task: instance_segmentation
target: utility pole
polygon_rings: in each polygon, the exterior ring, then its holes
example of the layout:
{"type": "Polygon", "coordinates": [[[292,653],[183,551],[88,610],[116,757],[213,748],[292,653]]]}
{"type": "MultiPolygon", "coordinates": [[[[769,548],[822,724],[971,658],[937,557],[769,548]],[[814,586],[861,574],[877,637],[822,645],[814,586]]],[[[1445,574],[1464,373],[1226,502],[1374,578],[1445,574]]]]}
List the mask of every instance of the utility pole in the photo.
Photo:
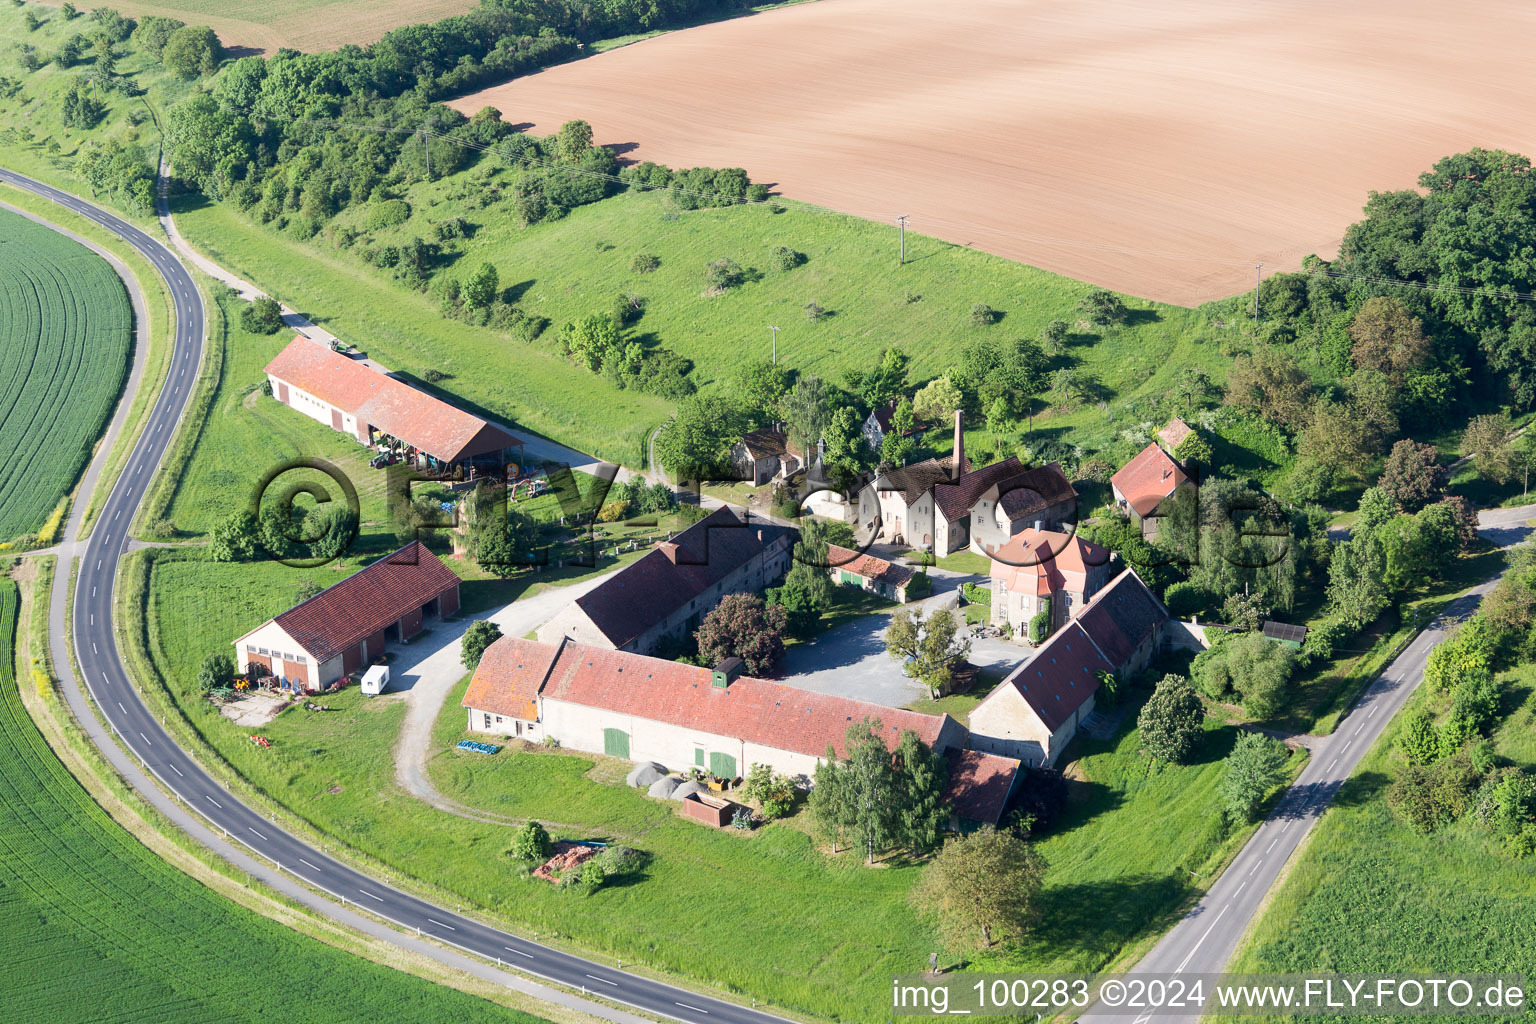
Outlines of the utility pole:
{"type": "Polygon", "coordinates": [[[430,163],[430,144],[427,130],[424,126],[419,129],[419,133],[422,138],[425,152],[426,172],[426,177],[429,182],[431,180],[430,163]]]}
{"type": "Polygon", "coordinates": [[[903,215],[896,218],[899,225],[899,265],[904,265],[904,235],[906,222],[909,218],[908,215],[903,215]]]}
{"type": "Polygon", "coordinates": [[[1261,262],[1256,265],[1256,279],[1254,303],[1254,315],[1256,326],[1259,319],[1259,301],[1260,275],[1263,264],[1261,262]]]}
{"type": "Polygon", "coordinates": [[[777,365],[776,342],[779,328],[775,326],[769,326],[768,328],[772,333],[772,362],[775,367],[777,365]]]}

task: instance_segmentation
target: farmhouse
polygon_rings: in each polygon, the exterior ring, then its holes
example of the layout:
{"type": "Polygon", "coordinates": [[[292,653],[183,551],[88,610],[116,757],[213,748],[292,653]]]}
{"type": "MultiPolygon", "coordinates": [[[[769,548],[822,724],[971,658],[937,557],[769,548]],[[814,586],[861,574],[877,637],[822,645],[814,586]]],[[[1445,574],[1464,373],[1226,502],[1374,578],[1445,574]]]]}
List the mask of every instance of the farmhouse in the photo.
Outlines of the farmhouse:
{"type": "Polygon", "coordinates": [[[759,593],[785,575],[790,565],[790,552],[798,531],[771,523],[743,521],[730,508],[722,507],[629,565],[565,607],[537,631],[540,642],[553,643],[565,637],[582,644],[646,654],[654,653],[662,644],[696,630],[703,617],[730,593],[759,593]]]}
{"type": "Polygon", "coordinates": [[[1156,443],[1151,443],[1110,478],[1114,501],[1141,529],[1144,535],[1155,536],[1157,520],[1148,518],[1161,503],[1181,487],[1191,483],[1183,467],[1156,443]]]}
{"type": "Polygon", "coordinates": [[[963,748],[966,729],[948,715],[933,716],[856,701],[735,674],[734,667],[714,670],[561,640],[552,644],[505,636],[489,648],[463,699],[469,730],[554,740],[565,748],[675,767],[701,767],[722,778],[738,778],[754,763],[765,763],[793,777],[808,781],[829,747],[840,756],[846,754],[844,738],[848,727],[868,717],[880,719],[882,735],[893,750],[903,730],[912,730],[928,746],[942,752],[963,748]]]}
{"type": "Polygon", "coordinates": [[[741,478],[757,486],[779,479],[788,478],[805,465],[804,454],[791,443],[786,432],[777,429],[765,428],[745,434],[732,450],[731,461],[741,478]]]}
{"type": "Polygon", "coordinates": [[[916,574],[912,569],[874,556],[837,545],[829,545],[827,555],[828,573],[836,584],[856,587],[900,603],[906,603],[908,586],[916,574]]]}
{"type": "Polygon", "coordinates": [[[459,578],[419,542],[412,542],[272,619],[233,642],[239,672],[275,676],[283,687],[317,692],[382,656],[389,642],[404,643],[420,632],[427,617],[454,615],[460,607],[459,578]]]}
{"type": "Polygon", "coordinates": [[[1124,678],[1145,668],[1158,648],[1164,624],[1170,619],[1164,607],[1134,572],[1126,570],[1095,594],[1080,614],[1050,636],[1032,657],[1017,668],[969,714],[972,749],[1020,759],[1028,766],[1052,766],[1094,709],[1094,699],[1104,675],[1111,674],[1124,678]]]}
{"type": "Polygon", "coordinates": [[[1089,599],[1108,581],[1111,574],[1111,552],[1072,534],[1030,528],[1014,536],[1009,542],[992,552],[990,570],[993,591],[991,620],[995,625],[1011,627],[1015,641],[1024,642],[1031,620],[1042,611],[1049,613],[1049,631],[1053,631],[1084,609],[1089,599]]]}
{"type": "Polygon", "coordinates": [[[1007,541],[1010,536],[1032,523],[1047,527],[1072,519],[1078,495],[1057,464],[1027,470],[1014,456],[976,470],[964,455],[961,416],[956,412],[953,454],[943,458],[933,458],[882,474],[859,493],[858,523],[865,529],[879,528],[873,539],[933,551],[942,557],[969,546],[980,554],[1007,541]]]}
{"type": "Polygon", "coordinates": [[[524,443],[507,431],[309,339],[298,336],[265,368],[275,399],[367,445],[391,439],[405,459],[426,472],[472,476],[500,472],[524,443]]]}

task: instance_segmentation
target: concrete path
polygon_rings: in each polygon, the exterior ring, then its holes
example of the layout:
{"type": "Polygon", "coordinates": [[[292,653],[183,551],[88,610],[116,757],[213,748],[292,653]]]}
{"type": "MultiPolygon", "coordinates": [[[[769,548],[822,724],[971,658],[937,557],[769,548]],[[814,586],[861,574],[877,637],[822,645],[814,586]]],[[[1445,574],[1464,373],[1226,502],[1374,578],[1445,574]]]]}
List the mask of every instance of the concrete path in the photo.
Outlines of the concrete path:
{"type": "MultiPolygon", "coordinates": [[[[397,785],[440,810],[483,820],[485,815],[443,797],[432,784],[425,768],[432,754],[431,733],[448,694],[467,672],[461,661],[461,638],[474,618],[465,618],[455,623],[433,622],[430,632],[406,646],[395,648],[396,658],[391,664],[391,680],[385,695],[397,694],[406,701],[408,708],[395,752],[397,785]]],[[[497,624],[504,635],[520,637],[538,628],[568,603],[589,591],[610,576],[612,572],[576,583],[548,589],[480,616],[497,624]]]]}

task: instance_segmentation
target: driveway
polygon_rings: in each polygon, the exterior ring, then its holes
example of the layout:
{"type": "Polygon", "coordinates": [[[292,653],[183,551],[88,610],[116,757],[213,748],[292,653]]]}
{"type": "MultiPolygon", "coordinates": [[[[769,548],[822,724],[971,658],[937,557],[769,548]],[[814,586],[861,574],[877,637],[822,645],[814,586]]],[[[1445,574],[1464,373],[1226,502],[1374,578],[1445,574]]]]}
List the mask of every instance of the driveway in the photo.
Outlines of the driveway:
{"type": "MultiPolygon", "coordinates": [[[[779,681],[794,687],[852,698],[884,706],[899,707],[929,696],[925,685],[904,675],[901,665],[887,654],[883,637],[893,610],[868,614],[824,633],[811,642],[790,647],[782,662],[783,678],[779,681]]],[[[969,660],[983,670],[1010,670],[1029,657],[1029,649],[999,638],[976,638],[973,644],[969,660]]],[[[956,607],[961,583],[982,581],[982,577],[930,568],[935,593],[912,606],[925,616],[935,607],[956,607]]]]}

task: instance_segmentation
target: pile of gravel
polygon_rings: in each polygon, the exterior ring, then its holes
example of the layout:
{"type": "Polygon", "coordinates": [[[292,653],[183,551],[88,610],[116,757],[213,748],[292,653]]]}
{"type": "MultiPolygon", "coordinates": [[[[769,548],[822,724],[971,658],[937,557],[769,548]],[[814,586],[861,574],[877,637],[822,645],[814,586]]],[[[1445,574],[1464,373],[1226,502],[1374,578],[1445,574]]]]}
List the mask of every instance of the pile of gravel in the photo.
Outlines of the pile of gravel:
{"type": "Polygon", "coordinates": [[[653,762],[641,762],[626,777],[626,785],[635,788],[645,788],[664,776],[667,772],[664,766],[653,762]]]}
{"type": "Polygon", "coordinates": [[[649,787],[647,791],[650,797],[661,799],[670,798],[678,787],[680,780],[671,776],[664,776],[655,780],[649,787]]]}

